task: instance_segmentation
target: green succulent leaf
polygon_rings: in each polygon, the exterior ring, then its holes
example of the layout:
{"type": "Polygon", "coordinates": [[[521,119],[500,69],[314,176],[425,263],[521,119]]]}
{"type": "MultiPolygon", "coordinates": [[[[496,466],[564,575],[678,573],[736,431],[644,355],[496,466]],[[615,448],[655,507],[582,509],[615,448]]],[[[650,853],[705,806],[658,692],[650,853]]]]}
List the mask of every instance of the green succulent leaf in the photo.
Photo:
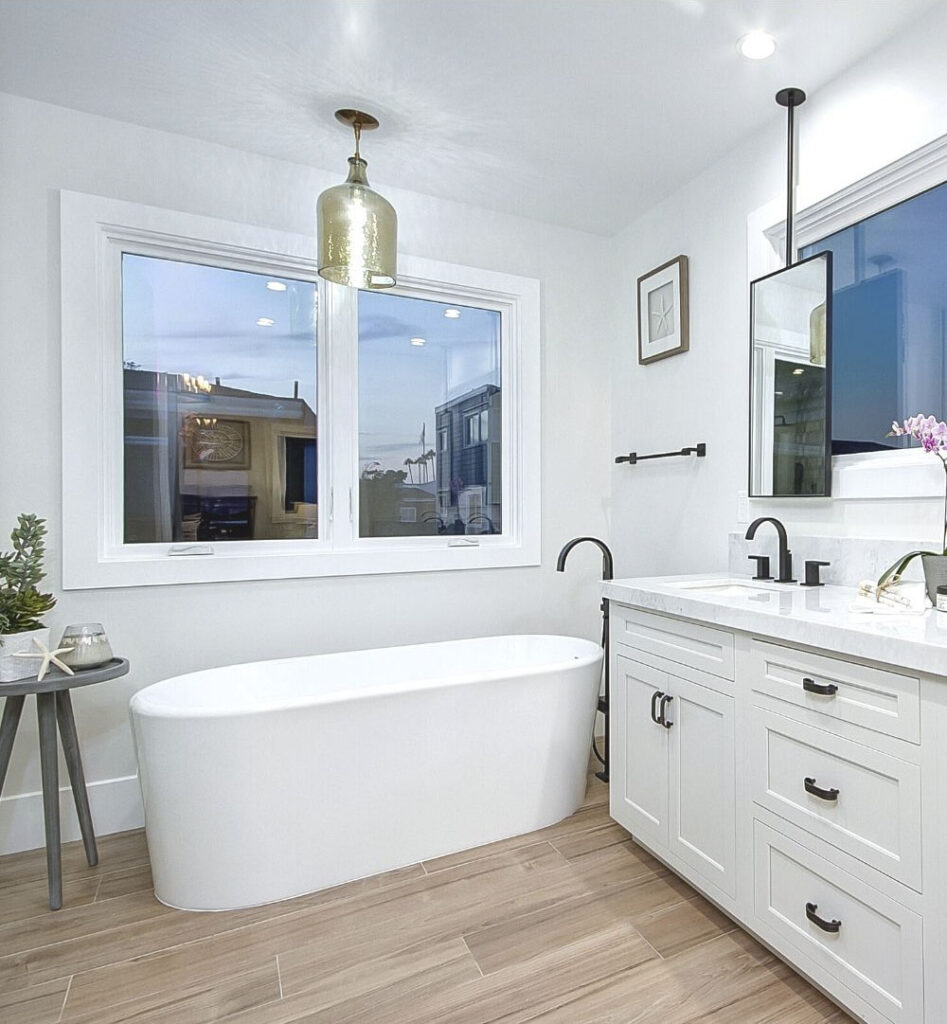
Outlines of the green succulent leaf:
{"type": "Polygon", "coordinates": [[[11,533],[12,551],[0,553],[0,644],[3,635],[32,630],[42,627],[41,617],[55,606],[56,600],[51,594],[39,592],[38,585],[46,577],[43,564],[45,552],[46,521],[33,514],[18,515],[17,525],[11,533]]]}

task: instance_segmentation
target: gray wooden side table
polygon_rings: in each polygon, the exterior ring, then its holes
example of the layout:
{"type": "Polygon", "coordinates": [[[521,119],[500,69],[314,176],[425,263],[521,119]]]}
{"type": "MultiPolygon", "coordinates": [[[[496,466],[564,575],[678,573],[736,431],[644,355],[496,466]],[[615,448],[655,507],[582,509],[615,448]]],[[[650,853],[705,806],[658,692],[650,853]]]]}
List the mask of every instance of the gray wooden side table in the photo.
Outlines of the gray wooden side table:
{"type": "Polygon", "coordinates": [[[50,910],[59,910],[62,905],[61,845],[59,811],[59,774],[57,722],[73,793],[87,861],[93,867],[98,859],[70,694],[71,689],[117,678],[129,673],[128,659],[114,658],[105,665],[94,669],[78,670],[71,676],[52,668],[41,682],[35,676],[0,684],[0,696],[6,697],[0,727],[0,794],[3,787],[26,696],[36,694],[39,733],[50,910]]]}

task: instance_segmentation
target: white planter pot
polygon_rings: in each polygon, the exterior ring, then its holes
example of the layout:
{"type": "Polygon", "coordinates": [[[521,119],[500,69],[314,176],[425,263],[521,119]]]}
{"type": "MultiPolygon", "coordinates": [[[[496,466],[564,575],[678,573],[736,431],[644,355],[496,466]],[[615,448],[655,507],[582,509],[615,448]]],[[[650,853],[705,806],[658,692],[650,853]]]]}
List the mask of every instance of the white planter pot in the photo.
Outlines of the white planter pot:
{"type": "Polygon", "coordinates": [[[0,648],[0,683],[14,681],[36,675],[41,663],[39,659],[12,657],[18,652],[39,653],[38,649],[33,642],[34,638],[48,648],[50,641],[50,628],[44,627],[40,629],[2,636],[3,642],[0,648]]]}

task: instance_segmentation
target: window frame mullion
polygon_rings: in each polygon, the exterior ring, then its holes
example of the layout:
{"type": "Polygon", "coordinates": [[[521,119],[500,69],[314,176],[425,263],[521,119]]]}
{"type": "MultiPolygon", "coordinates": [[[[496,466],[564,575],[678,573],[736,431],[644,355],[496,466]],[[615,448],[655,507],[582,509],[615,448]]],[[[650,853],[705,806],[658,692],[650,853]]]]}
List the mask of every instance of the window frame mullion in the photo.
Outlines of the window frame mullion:
{"type": "Polygon", "coordinates": [[[325,412],[320,418],[319,434],[325,438],[326,463],[325,482],[329,496],[329,509],[325,519],[327,543],[334,549],[351,549],[357,544],[358,399],[358,293],[356,289],[324,282],[324,326],[321,367],[324,382],[325,412]]]}

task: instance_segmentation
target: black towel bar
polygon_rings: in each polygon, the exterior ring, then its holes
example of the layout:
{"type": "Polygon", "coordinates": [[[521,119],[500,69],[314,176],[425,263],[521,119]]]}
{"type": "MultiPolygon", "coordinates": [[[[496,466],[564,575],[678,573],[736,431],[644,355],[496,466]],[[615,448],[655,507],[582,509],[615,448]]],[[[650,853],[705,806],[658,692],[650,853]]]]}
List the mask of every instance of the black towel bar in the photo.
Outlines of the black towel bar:
{"type": "Polygon", "coordinates": [[[627,463],[633,465],[640,461],[673,457],[694,455],[700,459],[706,456],[706,443],[700,443],[694,446],[686,447],[676,451],[647,455],[638,455],[635,451],[628,455],[616,457],[614,461],[616,464],[627,463]]]}

